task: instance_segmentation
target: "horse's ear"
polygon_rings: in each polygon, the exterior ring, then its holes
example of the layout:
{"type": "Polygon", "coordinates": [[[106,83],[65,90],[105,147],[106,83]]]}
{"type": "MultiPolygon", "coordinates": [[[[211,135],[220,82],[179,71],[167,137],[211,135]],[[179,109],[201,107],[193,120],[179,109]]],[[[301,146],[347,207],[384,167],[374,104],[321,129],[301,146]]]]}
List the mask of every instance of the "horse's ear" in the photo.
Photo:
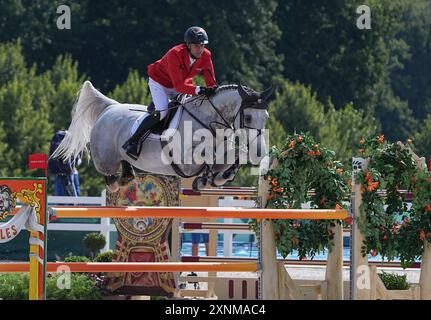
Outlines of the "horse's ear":
{"type": "Polygon", "coordinates": [[[272,95],[274,93],[274,89],[275,89],[273,85],[270,86],[270,87],[265,90],[261,93],[260,94],[260,98],[261,98],[266,101],[268,101],[268,100],[272,95]]]}
{"type": "Polygon", "coordinates": [[[242,85],[242,84],[239,83],[238,86],[238,91],[242,99],[243,100],[247,99],[249,96],[249,95],[245,89],[242,85]]]}

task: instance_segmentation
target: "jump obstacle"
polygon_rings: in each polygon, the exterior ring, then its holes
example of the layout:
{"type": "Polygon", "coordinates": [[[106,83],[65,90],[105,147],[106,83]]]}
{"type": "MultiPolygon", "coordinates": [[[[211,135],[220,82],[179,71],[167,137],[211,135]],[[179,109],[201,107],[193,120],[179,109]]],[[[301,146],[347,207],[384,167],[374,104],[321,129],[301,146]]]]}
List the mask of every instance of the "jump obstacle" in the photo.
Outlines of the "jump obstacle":
{"type": "MultiPolygon", "coordinates": [[[[241,218],[272,219],[276,218],[291,219],[346,219],[349,213],[345,210],[335,210],[279,209],[257,209],[223,208],[167,207],[48,207],[44,206],[45,217],[49,211],[51,219],[62,218],[75,218],[108,217],[125,218],[148,217],[184,217],[241,218]]],[[[247,262],[236,263],[232,262],[225,263],[209,262],[188,263],[184,262],[170,263],[52,263],[46,262],[46,240],[43,245],[39,243],[43,258],[38,259],[42,273],[37,273],[31,267],[32,263],[16,263],[0,264],[0,272],[30,272],[30,287],[29,298],[32,300],[45,299],[45,280],[46,272],[55,272],[59,266],[68,266],[72,272],[140,272],[148,271],[157,272],[201,271],[246,272],[262,271],[262,262],[255,263],[247,262]]],[[[46,221],[39,220],[39,223],[46,229],[46,221]]],[[[6,178],[1,180],[2,184],[7,184],[10,179],[6,178]]],[[[47,199],[44,189],[40,197],[47,199]]],[[[265,247],[265,242],[262,238],[261,247],[265,247]]],[[[38,179],[45,184],[46,179],[38,179]]],[[[16,214],[17,209],[9,213],[16,214]]],[[[27,180],[21,179],[24,184],[27,180]]]]}
{"type": "MultiPolygon", "coordinates": [[[[346,210],[270,209],[208,208],[184,207],[46,207],[45,179],[14,179],[4,178],[0,182],[22,180],[22,183],[29,185],[36,183],[43,186],[33,193],[32,200],[21,196],[20,200],[24,203],[31,204],[38,209],[38,224],[44,228],[37,231],[31,231],[30,250],[30,263],[20,263],[0,264],[0,272],[30,272],[29,299],[36,300],[45,298],[45,282],[46,272],[56,272],[59,266],[68,266],[72,272],[164,272],[196,271],[209,272],[215,271],[224,272],[261,272],[259,298],[270,299],[302,299],[306,296],[285,271],[284,262],[278,262],[275,256],[274,232],[271,219],[346,219],[349,215],[346,210]],[[255,218],[260,219],[260,252],[258,262],[242,262],[234,261],[222,263],[211,261],[210,257],[198,259],[205,262],[192,262],[154,263],[46,263],[46,226],[49,211],[51,219],[64,218],[117,217],[121,218],[154,217],[255,218]],[[36,193],[40,193],[36,202],[34,200],[36,193]],[[262,250],[263,246],[274,250],[262,250]]],[[[326,289],[328,299],[343,299],[342,265],[342,231],[339,227],[335,232],[333,256],[328,256],[326,279],[335,279],[328,288],[328,280],[320,286],[326,289]]],[[[371,288],[364,290],[358,290],[355,285],[356,276],[351,277],[351,296],[355,299],[385,298],[389,299],[398,297],[386,292],[381,287],[374,266],[371,266],[371,288]]],[[[420,288],[414,288],[411,295],[415,298],[429,299],[429,279],[430,249],[428,244],[423,257],[420,288]]],[[[220,190],[215,189],[201,190],[198,194],[183,189],[182,193],[188,195],[237,195],[256,196],[256,189],[239,190],[224,188],[220,190]]],[[[354,223],[353,228],[354,245],[351,265],[355,271],[359,265],[368,266],[367,258],[360,257],[361,235],[354,223]]],[[[359,186],[354,184],[352,210],[355,217],[359,214],[360,195],[359,186]]],[[[261,179],[258,196],[264,208],[266,200],[266,182],[261,179]]],[[[222,229],[222,225],[207,223],[187,227],[214,229],[222,229]]],[[[226,229],[238,227],[226,225],[226,229]]],[[[14,210],[8,214],[14,214],[18,210],[14,210]]]]}

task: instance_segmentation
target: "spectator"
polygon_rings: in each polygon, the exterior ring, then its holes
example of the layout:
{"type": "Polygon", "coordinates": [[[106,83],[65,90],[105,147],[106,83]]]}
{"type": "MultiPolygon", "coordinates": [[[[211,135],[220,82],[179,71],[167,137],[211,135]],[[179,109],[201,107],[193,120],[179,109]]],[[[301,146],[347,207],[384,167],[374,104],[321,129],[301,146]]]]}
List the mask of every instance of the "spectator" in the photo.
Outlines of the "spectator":
{"type": "Polygon", "coordinates": [[[81,163],[81,159],[79,156],[76,160],[68,161],[64,162],[61,158],[51,158],[51,156],[64,138],[66,134],[66,130],[59,130],[53,137],[51,141],[49,156],[48,165],[49,172],[55,176],[54,191],[54,195],[59,196],[80,196],[80,192],[79,175],[77,168],[81,163]]]}

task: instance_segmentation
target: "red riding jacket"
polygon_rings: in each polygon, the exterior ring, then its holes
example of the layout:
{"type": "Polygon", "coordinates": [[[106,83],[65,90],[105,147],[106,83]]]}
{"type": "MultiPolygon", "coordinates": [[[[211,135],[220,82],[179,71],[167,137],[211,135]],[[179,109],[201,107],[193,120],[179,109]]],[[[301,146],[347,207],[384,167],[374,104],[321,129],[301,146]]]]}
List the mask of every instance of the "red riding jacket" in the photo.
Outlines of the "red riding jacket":
{"type": "Polygon", "coordinates": [[[181,93],[194,95],[196,88],[192,81],[193,77],[198,74],[203,74],[207,87],[216,86],[214,69],[211,58],[211,52],[205,48],[201,57],[195,61],[190,69],[190,54],[185,44],[175,46],[171,49],[159,60],[148,66],[147,71],[149,77],[150,77],[155,81],[168,88],[175,88],[175,90],[181,93]]]}

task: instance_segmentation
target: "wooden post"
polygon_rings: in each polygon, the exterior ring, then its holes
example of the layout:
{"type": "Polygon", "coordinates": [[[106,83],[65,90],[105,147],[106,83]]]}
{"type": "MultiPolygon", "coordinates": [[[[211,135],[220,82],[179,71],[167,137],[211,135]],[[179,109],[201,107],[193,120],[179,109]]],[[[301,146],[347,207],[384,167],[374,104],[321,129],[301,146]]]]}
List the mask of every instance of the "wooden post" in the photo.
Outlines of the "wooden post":
{"type": "MultiPolygon", "coordinates": [[[[209,233],[209,245],[208,252],[209,256],[217,256],[217,234],[218,234],[217,230],[210,230],[209,233]]],[[[215,282],[214,280],[217,276],[217,272],[208,272],[208,276],[210,280],[208,281],[207,298],[216,297],[215,288],[215,282]]],[[[210,222],[214,222],[217,220],[215,219],[211,219],[210,222]]],[[[218,199],[218,196],[214,198],[218,199]]]]}
{"type": "MultiPolygon", "coordinates": [[[[279,267],[276,256],[276,247],[274,226],[272,220],[266,219],[260,220],[260,240],[259,247],[261,266],[262,273],[261,274],[261,292],[262,298],[266,300],[269,299],[273,300],[280,299],[278,286],[280,282],[279,275],[279,267]]],[[[259,181],[258,196],[261,202],[261,208],[266,208],[269,186],[269,181],[264,179],[263,174],[260,174],[259,181]]],[[[271,168],[275,168],[278,163],[275,159],[271,165],[271,168]]]]}
{"type": "Polygon", "coordinates": [[[421,266],[420,281],[420,294],[421,300],[431,300],[431,244],[426,240],[424,240],[424,250],[422,256],[421,266]]]}
{"type": "MultiPolygon", "coordinates": [[[[431,247],[430,243],[426,240],[424,240],[424,247],[423,251],[421,264],[420,283],[420,292],[421,300],[431,300],[431,247]]],[[[413,152],[410,148],[405,146],[400,142],[398,142],[398,146],[399,145],[407,149],[412,156],[420,170],[428,170],[426,163],[425,157],[420,157],[413,152]]]]}
{"type": "Polygon", "coordinates": [[[353,214],[354,212],[353,221],[353,246],[352,250],[354,256],[353,258],[353,262],[350,267],[352,268],[351,275],[353,276],[351,288],[353,291],[351,295],[354,300],[368,300],[370,297],[370,271],[368,265],[368,256],[363,257],[361,253],[361,248],[363,243],[364,237],[361,233],[358,226],[358,221],[360,221],[360,207],[362,200],[361,185],[355,183],[352,187],[354,201],[353,214]]]}
{"type": "Polygon", "coordinates": [[[343,287],[343,229],[341,224],[336,223],[336,225],[330,229],[334,232],[333,246],[328,255],[326,269],[325,279],[327,283],[327,300],[344,300],[343,287]]]}

